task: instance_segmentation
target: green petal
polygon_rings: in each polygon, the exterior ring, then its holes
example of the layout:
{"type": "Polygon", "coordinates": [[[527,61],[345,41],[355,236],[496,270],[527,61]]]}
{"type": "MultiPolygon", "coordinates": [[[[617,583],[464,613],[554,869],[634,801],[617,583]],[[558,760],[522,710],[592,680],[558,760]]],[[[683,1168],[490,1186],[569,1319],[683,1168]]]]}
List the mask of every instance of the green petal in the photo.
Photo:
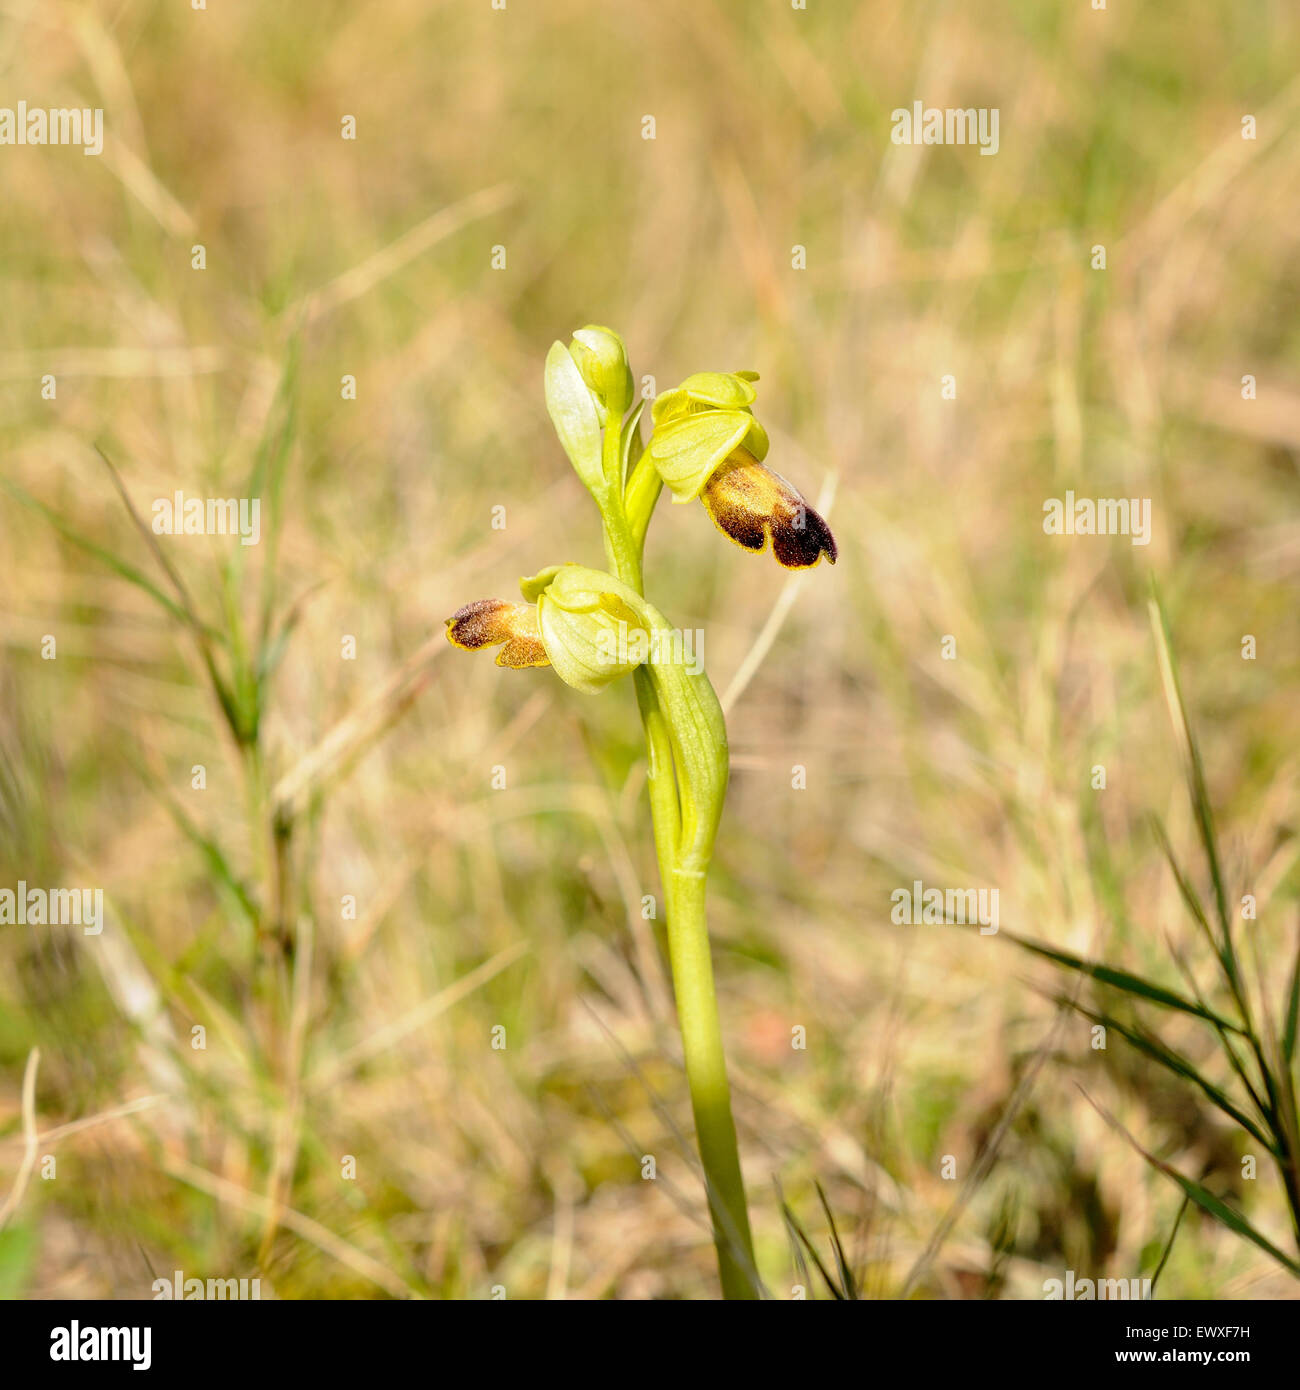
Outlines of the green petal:
{"type": "Polygon", "coordinates": [[[556,565],[545,568],[533,576],[521,578],[519,582],[521,594],[527,600],[535,603],[540,596],[551,583],[563,566],[556,565]]]}
{"type": "Polygon", "coordinates": [[[757,420],[753,419],[743,444],[744,449],[756,460],[760,462],[766,457],[770,447],[769,439],[765,430],[757,420]]]}
{"type": "Polygon", "coordinates": [[[752,404],[757,394],[750,381],[740,375],[731,373],[704,372],[691,375],[681,385],[680,389],[686,392],[693,401],[727,410],[741,409],[752,404]]]}
{"type": "Polygon", "coordinates": [[[655,398],[651,404],[651,419],[656,425],[678,415],[683,415],[689,412],[691,403],[688,395],[682,388],[678,387],[663,393],[655,398]]]}
{"type": "MultiPolygon", "coordinates": [[[[647,451],[677,503],[689,502],[697,497],[716,468],[756,429],[761,430],[751,415],[745,410],[714,410],[680,417],[656,427],[647,451]]],[[[761,446],[766,453],[766,436],[762,435],[761,446]]]]}

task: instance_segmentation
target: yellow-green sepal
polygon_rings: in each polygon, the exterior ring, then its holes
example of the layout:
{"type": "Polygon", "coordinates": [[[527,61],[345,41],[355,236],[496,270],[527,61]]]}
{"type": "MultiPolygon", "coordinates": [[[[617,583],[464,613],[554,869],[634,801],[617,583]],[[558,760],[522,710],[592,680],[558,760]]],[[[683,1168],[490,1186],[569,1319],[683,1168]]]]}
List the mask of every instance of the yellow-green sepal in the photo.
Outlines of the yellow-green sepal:
{"type": "Polygon", "coordinates": [[[751,383],[759,379],[757,372],[743,371],[734,373],[703,372],[692,374],[677,387],[661,394],[652,405],[652,417],[656,425],[673,417],[701,407],[725,410],[748,409],[753,403],[757,394],[751,383]]]}
{"type": "Polygon", "coordinates": [[[706,409],[672,417],[656,426],[647,450],[661,478],[671,491],[675,503],[686,503],[698,497],[709,478],[731,453],[742,446],[758,460],[766,455],[769,445],[765,431],[747,410],[706,409]]]}
{"type": "Polygon", "coordinates": [[[601,410],[595,396],[586,383],[568,348],[557,340],[547,354],[544,381],[547,410],[562,445],[580,479],[597,500],[604,494],[606,487],[602,461],[601,410]]]}

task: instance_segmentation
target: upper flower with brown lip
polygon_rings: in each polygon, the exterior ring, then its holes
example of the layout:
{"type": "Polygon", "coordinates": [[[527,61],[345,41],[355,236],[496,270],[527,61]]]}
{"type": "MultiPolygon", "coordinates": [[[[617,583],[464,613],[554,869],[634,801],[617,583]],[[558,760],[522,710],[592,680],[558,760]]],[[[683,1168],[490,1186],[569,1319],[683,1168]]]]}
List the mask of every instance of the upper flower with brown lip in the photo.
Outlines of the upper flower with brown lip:
{"type": "Polygon", "coordinates": [[[775,559],[786,568],[810,568],[824,555],[834,564],[838,550],[827,523],[788,481],[762,464],[769,447],[768,437],[752,413],[757,373],[732,373],[698,373],[656,399],[652,407],[653,433],[646,451],[677,504],[700,498],[717,526],[738,545],[755,552],[766,550],[770,538],[775,559]]]}

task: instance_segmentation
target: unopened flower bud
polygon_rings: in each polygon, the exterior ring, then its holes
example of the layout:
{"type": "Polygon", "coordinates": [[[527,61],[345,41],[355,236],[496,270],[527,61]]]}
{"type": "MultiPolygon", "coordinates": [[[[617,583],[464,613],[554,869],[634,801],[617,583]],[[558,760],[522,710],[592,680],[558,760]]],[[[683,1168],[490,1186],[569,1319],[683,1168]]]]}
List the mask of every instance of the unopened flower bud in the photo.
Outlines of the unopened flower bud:
{"type": "Polygon", "coordinates": [[[624,342],[616,332],[600,325],[589,325],[574,332],[569,350],[585,383],[595,396],[608,417],[618,422],[631,404],[633,385],[624,342]]]}

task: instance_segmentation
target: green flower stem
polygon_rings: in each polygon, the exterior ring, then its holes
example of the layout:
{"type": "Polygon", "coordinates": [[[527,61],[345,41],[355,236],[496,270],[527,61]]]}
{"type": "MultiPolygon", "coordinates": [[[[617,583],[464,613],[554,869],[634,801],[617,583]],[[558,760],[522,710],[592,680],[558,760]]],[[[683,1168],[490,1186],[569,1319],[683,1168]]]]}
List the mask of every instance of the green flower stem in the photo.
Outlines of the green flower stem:
{"type": "Polygon", "coordinates": [[[707,1185],[724,1299],[751,1299],[758,1296],[754,1256],[732,1109],[712,968],[705,909],[705,873],[675,870],[666,888],[669,950],[687,1075],[700,1153],[707,1185]]]}
{"type": "MultiPolygon", "coordinates": [[[[649,790],[657,856],[665,899],[669,951],[687,1078],[709,1202],[724,1299],[753,1299],[760,1295],[725,1061],[705,911],[706,875],[729,772],[725,719],[707,675],[690,676],[682,666],[656,665],[636,669],[634,680],[647,745],[649,790]]],[[[641,596],[644,524],[634,536],[621,493],[608,486],[623,470],[611,460],[620,453],[617,424],[606,428],[603,450],[606,497],[600,498],[606,551],[616,576],[641,596]]],[[[668,627],[656,610],[648,609],[654,626],[668,627]]]]}
{"type": "Polygon", "coordinates": [[[620,501],[615,503],[612,498],[608,507],[602,499],[598,498],[601,503],[602,516],[604,521],[604,539],[606,554],[613,573],[638,594],[643,595],[642,562],[641,550],[634,540],[620,501]]]}

